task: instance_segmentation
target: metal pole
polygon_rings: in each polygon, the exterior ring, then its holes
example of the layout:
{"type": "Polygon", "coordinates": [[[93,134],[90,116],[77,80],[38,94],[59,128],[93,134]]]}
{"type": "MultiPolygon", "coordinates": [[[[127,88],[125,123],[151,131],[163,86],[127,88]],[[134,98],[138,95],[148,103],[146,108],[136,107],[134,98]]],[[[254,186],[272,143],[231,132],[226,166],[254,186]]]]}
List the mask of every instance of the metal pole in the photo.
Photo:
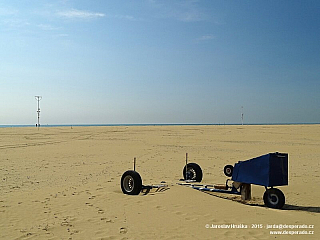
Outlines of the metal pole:
{"type": "Polygon", "coordinates": [[[186,178],[188,178],[187,174],[187,170],[188,158],[188,153],[186,153],[186,166],[185,164],[186,168],[185,166],[186,172],[185,173],[186,179],[184,180],[189,180],[186,178]]]}
{"type": "Polygon", "coordinates": [[[37,125],[39,131],[40,123],[40,101],[42,98],[42,96],[35,96],[35,98],[37,101],[37,118],[38,122],[37,125]]]}
{"type": "Polygon", "coordinates": [[[134,172],[135,170],[136,162],[136,158],[134,156],[134,172]]]}
{"type": "Polygon", "coordinates": [[[243,109],[243,105],[241,108],[241,120],[243,126],[243,116],[244,118],[243,109]]]}

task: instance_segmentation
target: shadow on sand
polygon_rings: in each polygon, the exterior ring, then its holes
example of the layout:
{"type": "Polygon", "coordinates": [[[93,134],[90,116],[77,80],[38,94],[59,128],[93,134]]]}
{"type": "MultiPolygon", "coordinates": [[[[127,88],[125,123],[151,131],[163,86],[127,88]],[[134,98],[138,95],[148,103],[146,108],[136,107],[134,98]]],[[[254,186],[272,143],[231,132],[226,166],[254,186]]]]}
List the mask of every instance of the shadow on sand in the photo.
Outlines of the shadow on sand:
{"type": "MultiPolygon", "coordinates": [[[[222,194],[218,194],[204,191],[200,191],[202,192],[212,196],[217,197],[236,202],[246,205],[260,207],[267,208],[264,204],[262,199],[261,199],[257,201],[247,201],[241,200],[241,197],[239,196],[235,196],[229,195],[231,196],[226,196],[222,194]]],[[[302,206],[287,204],[285,204],[282,209],[278,209],[281,210],[296,211],[300,211],[316,213],[320,213],[320,207],[308,206],[302,206]]]]}
{"type": "Polygon", "coordinates": [[[152,195],[156,193],[160,193],[169,190],[167,189],[171,189],[167,186],[156,186],[150,185],[152,186],[143,186],[143,187],[140,194],[145,195],[150,194],[152,195]]]}
{"type": "Polygon", "coordinates": [[[289,210],[304,211],[309,212],[320,213],[320,207],[306,206],[299,206],[295,205],[285,204],[283,208],[283,210],[289,210]]]}

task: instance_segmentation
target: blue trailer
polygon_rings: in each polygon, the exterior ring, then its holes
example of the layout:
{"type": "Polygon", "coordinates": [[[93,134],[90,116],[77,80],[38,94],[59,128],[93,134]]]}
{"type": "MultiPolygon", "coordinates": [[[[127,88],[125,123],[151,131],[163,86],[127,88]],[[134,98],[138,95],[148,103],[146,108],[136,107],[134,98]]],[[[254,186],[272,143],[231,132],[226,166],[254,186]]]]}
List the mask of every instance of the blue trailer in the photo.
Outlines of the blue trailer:
{"type": "Polygon", "coordinates": [[[281,186],[288,185],[288,154],[284,153],[271,153],[261,156],[245,161],[240,161],[234,165],[232,173],[232,180],[238,182],[259,185],[267,187],[281,186]]]}
{"type": "Polygon", "coordinates": [[[189,183],[194,181],[199,182],[202,180],[202,171],[199,165],[195,163],[187,163],[183,170],[184,181],[188,183],[179,183],[180,185],[189,186],[195,189],[204,191],[219,192],[241,195],[245,188],[244,187],[250,187],[250,184],[264,186],[266,190],[263,196],[264,203],[267,207],[281,209],[285,203],[285,197],[282,191],[273,187],[278,186],[284,186],[288,185],[288,154],[276,152],[275,153],[271,153],[247,160],[238,162],[233,165],[226,165],[224,168],[224,172],[226,176],[231,177],[231,179],[228,179],[224,185],[207,185],[195,184],[189,183]],[[229,181],[233,181],[231,185],[229,181]]]}

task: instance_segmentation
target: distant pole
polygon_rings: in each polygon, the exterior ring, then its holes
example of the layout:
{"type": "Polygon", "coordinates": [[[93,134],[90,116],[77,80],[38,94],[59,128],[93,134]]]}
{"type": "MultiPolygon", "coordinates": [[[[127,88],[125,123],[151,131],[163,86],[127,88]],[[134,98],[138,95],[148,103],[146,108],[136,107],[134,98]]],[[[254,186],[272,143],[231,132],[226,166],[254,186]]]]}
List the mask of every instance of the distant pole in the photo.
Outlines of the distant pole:
{"type": "Polygon", "coordinates": [[[135,172],[136,164],[136,157],[134,157],[134,169],[133,169],[135,172]]]}
{"type": "Polygon", "coordinates": [[[35,98],[37,101],[37,117],[38,121],[37,126],[39,130],[40,124],[40,101],[42,98],[42,96],[35,96],[35,98]]]}
{"type": "Polygon", "coordinates": [[[243,106],[241,106],[241,122],[243,126],[244,113],[243,115],[243,106]]]}

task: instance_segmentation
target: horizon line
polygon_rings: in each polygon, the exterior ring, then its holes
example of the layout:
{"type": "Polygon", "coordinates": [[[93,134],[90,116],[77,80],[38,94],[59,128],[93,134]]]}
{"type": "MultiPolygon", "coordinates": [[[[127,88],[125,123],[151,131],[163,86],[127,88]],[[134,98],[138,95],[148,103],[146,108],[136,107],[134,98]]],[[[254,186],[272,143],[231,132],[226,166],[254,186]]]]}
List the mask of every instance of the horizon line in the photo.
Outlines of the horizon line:
{"type": "MultiPolygon", "coordinates": [[[[124,123],[102,124],[86,124],[88,123],[82,124],[41,124],[40,127],[68,127],[72,126],[79,127],[83,126],[84,127],[88,127],[93,126],[91,127],[100,126],[180,126],[192,126],[197,125],[201,126],[210,125],[215,125],[217,126],[226,125],[243,126],[248,125],[246,126],[255,125],[315,125],[320,124],[320,122],[318,123],[248,123],[244,124],[240,123],[124,123]]],[[[34,124],[0,124],[0,127],[36,127],[36,125],[34,124]]]]}

